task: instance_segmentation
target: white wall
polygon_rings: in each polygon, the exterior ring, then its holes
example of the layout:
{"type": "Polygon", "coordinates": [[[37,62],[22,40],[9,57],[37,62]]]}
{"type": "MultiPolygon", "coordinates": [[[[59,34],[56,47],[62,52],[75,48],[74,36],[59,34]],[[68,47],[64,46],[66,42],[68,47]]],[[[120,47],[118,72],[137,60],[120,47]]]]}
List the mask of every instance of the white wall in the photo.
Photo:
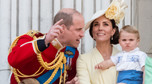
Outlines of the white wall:
{"type": "Polygon", "coordinates": [[[139,24],[137,24],[140,34],[141,39],[140,46],[141,50],[142,50],[148,54],[148,55],[152,57],[152,0],[139,0],[138,3],[138,7],[137,5],[138,9],[137,12],[138,18],[137,23],[139,24]]]}
{"type": "MultiPolygon", "coordinates": [[[[111,0],[0,0],[0,39],[1,37],[0,44],[0,84],[8,84],[9,69],[8,65],[7,60],[8,51],[9,47],[16,36],[26,33],[27,31],[32,29],[41,31],[42,33],[46,33],[49,29],[52,23],[52,17],[62,8],[74,8],[83,14],[85,19],[85,22],[87,22],[96,11],[106,8],[109,4],[111,0]]],[[[80,53],[84,53],[86,52],[95,46],[94,42],[90,36],[89,37],[88,31],[86,31],[85,36],[81,41],[81,45],[80,43],[78,50],[79,48],[80,53]]],[[[134,0],[125,0],[125,1],[129,6],[129,7],[126,12],[126,17],[124,21],[123,20],[119,26],[120,27],[121,27],[125,24],[133,24],[134,21],[132,21],[134,17],[133,12],[134,4],[134,0]]]]}

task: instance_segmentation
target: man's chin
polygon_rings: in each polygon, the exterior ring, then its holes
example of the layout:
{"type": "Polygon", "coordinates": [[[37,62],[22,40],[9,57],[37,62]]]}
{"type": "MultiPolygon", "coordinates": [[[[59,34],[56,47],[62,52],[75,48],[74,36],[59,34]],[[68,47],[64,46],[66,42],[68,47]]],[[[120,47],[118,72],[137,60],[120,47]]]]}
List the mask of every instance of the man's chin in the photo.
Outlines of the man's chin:
{"type": "Polygon", "coordinates": [[[73,45],[74,48],[77,48],[79,46],[77,45],[73,45]]]}
{"type": "Polygon", "coordinates": [[[72,47],[77,48],[79,46],[74,46],[72,47]]]}

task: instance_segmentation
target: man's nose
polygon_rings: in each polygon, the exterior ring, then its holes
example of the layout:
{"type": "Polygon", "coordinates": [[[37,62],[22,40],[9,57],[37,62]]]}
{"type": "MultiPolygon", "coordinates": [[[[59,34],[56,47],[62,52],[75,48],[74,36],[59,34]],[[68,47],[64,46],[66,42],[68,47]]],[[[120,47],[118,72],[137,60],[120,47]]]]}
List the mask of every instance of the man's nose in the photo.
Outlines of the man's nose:
{"type": "Polygon", "coordinates": [[[80,33],[80,36],[81,38],[84,37],[84,31],[83,29],[80,33]]]}

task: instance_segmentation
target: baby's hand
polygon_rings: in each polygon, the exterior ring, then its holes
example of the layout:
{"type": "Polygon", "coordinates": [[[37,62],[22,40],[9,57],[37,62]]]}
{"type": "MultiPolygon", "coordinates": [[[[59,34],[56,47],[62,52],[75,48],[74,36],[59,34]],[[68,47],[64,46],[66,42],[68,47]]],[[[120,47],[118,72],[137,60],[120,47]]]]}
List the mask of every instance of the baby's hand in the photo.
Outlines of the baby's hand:
{"type": "Polygon", "coordinates": [[[95,69],[102,69],[103,70],[107,68],[105,67],[103,62],[101,62],[95,66],[95,69]]]}
{"type": "Polygon", "coordinates": [[[110,68],[110,67],[116,65],[110,60],[105,60],[107,61],[103,61],[96,65],[95,68],[96,69],[100,69],[104,70],[110,68]]]}

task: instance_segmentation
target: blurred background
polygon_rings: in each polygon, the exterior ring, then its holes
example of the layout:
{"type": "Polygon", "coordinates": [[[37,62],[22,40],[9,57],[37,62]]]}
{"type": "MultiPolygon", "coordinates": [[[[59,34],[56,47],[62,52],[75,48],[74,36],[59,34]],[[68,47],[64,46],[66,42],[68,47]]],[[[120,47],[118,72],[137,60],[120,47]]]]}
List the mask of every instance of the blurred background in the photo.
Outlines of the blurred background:
{"type": "MultiPolygon", "coordinates": [[[[0,0],[0,84],[9,84],[10,76],[10,72],[11,74],[7,60],[8,52],[8,50],[11,44],[16,37],[25,33],[29,31],[30,30],[38,30],[43,33],[47,33],[47,32],[50,28],[52,24],[52,20],[54,16],[60,9],[65,8],[73,8],[77,10],[82,13],[85,19],[86,23],[96,11],[107,8],[110,3],[113,0],[0,0]]],[[[125,19],[118,25],[120,30],[124,25],[133,25],[137,27],[140,33],[141,38],[140,45],[141,50],[145,52],[150,56],[152,56],[152,26],[151,28],[152,22],[152,0],[125,0],[125,1],[128,5],[128,7],[125,12],[126,12],[125,19]]],[[[85,33],[85,37],[82,39],[78,49],[80,53],[81,54],[87,52],[95,46],[95,42],[93,40],[90,36],[87,29],[85,33]]],[[[115,45],[117,48],[121,50],[122,49],[118,46],[120,45],[115,45]]]]}

